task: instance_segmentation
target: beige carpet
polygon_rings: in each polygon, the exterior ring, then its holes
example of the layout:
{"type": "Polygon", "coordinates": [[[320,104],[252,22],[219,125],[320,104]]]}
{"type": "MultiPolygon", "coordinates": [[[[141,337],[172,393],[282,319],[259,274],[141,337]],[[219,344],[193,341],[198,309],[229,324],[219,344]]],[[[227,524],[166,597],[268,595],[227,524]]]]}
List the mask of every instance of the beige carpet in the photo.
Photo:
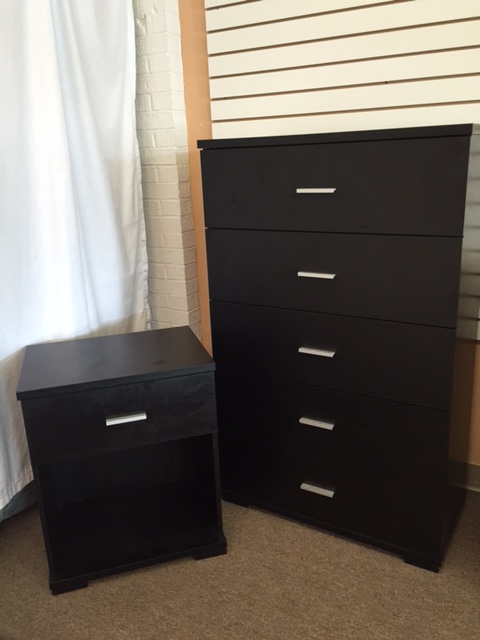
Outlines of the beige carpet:
{"type": "Polygon", "coordinates": [[[256,510],[224,503],[224,525],[229,547],[227,555],[198,561],[189,558],[91,582],[88,588],[57,596],[51,596],[48,586],[47,569],[37,509],[33,508],[0,524],[0,640],[284,640],[392,640],[478,640],[480,636],[480,494],[469,493],[463,514],[440,573],[434,574],[405,564],[396,556],[256,510]]]}

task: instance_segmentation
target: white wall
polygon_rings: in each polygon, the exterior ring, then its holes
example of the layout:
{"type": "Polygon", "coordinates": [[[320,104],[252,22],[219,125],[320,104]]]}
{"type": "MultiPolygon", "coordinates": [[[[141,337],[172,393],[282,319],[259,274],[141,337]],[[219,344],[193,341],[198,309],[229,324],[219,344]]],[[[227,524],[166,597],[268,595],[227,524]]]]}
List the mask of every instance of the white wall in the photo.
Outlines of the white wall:
{"type": "Polygon", "coordinates": [[[180,29],[177,0],[133,0],[136,28],[137,68],[137,127],[140,150],[149,261],[149,298],[152,315],[152,328],[188,325],[200,336],[200,320],[193,220],[191,206],[180,33],[180,29]]]}
{"type": "Polygon", "coordinates": [[[480,122],[480,0],[294,0],[253,0],[246,2],[231,0],[206,0],[206,13],[213,133],[216,138],[355,130],[470,122],[480,122]]]}

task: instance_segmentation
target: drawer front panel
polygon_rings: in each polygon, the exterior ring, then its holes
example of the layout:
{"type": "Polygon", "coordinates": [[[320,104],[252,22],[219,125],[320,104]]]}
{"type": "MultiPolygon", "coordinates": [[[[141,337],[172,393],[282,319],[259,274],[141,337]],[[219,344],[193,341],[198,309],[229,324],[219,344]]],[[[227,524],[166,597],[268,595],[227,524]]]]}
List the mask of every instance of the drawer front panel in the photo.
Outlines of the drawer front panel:
{"type": "Polygon", "coordinates": [[[135,384],[29,400],[22,403],[30,452],[35,456],[31,463],[38,464],[92,454],[144,446],[159,442],[204,434],[216,430],[216,417],[214,383],[214,372],[135,384]]]}
{"type": "Polygon", "coordinates": [[[226,370],[292,381],[448,411],[450,405],[450,390],[455,340],[455,330],[364,319],[219,302],[211,302],[213,351],[218,370],[226,370]]]}
{"type": "Polygon", "coordinates": [[[382,236],[209,229],[207,233],[207,246],[209,270],[209,289],[211,299],[225,301],[366,317],[451,327],[455,327],[457,315],[458,280],[461,252],[461,239],[393,236],[382,236]]]}
{"type": "Polygon", "coordinates": [[[469,137],[449,137],[404,140],[210,150],[202,151],[202,169],[206,227],[229,228],[328,231],[335,232],[462,236],[469,147],[469,137]],[[323,193],[297,193],[297,189],[321,189],[323,193]]]}
{"type": "Polygon", "coordinates": [[[377,542],[398,547],[409,552],[435,558],[441,554],[441,525],[442,503],[445,492],[438,488],[378,473],[354,466],[331,461],[315,456],[261,444],[239,438],[220,436],[222,488],[251,503],[277,510],[294,517],[305,518],[317,524],[333,527],[342,532],[363,536],[377,542]]]}
{"type": "Polygon", "coordinates": [[[218,371],[216,379],[218,422],[220,433],[236,435],[295,450],[366,467],[442,487],[446,487],[449,413],[354,395],[317,387],[218,371]]]}

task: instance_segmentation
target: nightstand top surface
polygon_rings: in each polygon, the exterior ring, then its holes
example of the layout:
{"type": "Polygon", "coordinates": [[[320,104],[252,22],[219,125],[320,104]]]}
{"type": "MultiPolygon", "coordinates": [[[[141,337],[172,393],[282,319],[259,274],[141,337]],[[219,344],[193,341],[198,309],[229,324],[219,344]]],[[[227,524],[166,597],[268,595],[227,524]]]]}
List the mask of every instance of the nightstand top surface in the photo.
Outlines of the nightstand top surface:
{"type": "Polygon", "coordinates": [[[186,326],[132,333],[45,343],[27,346],[17,389],[17,399],[23,400],[71,392],[188,375],[214,371],[215,364],[190,328],[186,326]]]}

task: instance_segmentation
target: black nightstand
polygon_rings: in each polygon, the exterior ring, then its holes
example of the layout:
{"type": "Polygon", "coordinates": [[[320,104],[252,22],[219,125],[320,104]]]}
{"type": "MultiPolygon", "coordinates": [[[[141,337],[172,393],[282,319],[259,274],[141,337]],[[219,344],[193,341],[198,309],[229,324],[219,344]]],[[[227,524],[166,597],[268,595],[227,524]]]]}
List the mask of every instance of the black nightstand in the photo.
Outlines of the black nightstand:
{"type": "Polygon", "coordinates": [[[50,589],[56,594],[86,586],[91,579],[185,556],[192,556],[198,559],[226,553],[226,543],[222,528],[215,405],[214,363],[188,326],[160,330],[32,345],[27,347],[16,396],[21,402],[36,487],[50,574],[50,589]]]}

